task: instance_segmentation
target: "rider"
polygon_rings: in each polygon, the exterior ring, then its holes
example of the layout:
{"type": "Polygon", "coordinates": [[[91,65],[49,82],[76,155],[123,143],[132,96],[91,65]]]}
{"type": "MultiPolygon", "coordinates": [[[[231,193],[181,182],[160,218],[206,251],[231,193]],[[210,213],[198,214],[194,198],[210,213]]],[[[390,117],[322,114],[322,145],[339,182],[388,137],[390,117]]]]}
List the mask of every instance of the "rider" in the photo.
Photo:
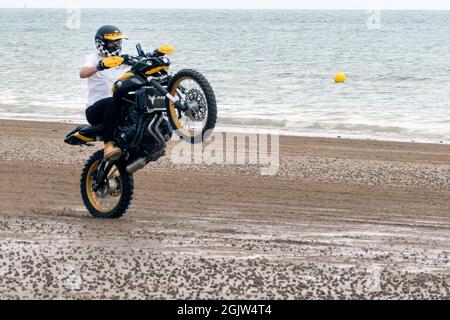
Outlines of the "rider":
{"type": "Polygon", "coordinates": [[[95,36],[95,41],[97,52],[88,55],[85,62],[80,71],[80,78],[84,79],[88,77],[88,99],[86,113],[87,121],[92,125],[104,124],[104,158],[113,160],[119,158],[122,153],[121,149],[116,146],[114,142],[114,132],[117,119],[116,115],[120,114],[120,103],[112,98],[112,88],[114,84],[130,67],[123,64],[124,60],[120,55],[122,48],[122,39],[126,39],[118,27],[110,25],[105,25],[98,30],[95,36]]]}

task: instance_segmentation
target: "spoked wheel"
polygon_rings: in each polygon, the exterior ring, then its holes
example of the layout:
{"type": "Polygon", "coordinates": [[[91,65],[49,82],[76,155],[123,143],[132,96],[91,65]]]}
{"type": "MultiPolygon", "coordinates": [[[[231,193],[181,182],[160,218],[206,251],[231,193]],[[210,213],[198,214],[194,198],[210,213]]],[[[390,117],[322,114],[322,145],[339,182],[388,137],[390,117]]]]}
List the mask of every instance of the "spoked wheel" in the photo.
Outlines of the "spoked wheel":
{"type": "Polygon", "coordinates": [[[126,171],[124,166],[119,164],[113,164],[111,169],[100,184],[97,184],[96,179],[103,156],[103,151],[99,150],[91,156],[84,167],[81,179],[81,193],[83,201],[90,214],[96,218],[120,218],[126,211],[131,201],[134,187],[133,180],[133,176],[126,171]]]}
{"type": "Polygon", "coordinates": [[[185,107],[185,110],[178,110],[175,106],[173,102],[167,99],[168,116],[171,124],[176,133],[186,141],[193,143],[197,143],[206,140],[208,136],[212,131],[215,126],[217,118],[217,108],[215,94],[208,81],[204,76],[195,70],[186,69],[178,72],[170,81],[168,85],[168,90],[172,96],[177,97],[185,107]]]}

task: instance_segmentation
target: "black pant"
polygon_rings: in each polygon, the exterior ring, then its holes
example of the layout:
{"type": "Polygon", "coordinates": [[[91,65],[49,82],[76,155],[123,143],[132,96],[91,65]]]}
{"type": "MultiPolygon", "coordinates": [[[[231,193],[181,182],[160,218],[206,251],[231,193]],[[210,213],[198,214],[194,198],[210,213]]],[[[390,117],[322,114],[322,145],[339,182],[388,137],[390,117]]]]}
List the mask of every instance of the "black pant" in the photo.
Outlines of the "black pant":
{"type": "Polygon", "coordinates": [[[118,103],[116,98],[109,97],[98,101],[86,109],[86,116],[87,120],[91,125],[95,125],[104,124],[104,128],[103,137],[105,142],[110,142],[114,141],[114,133],[121,110],[120,103],[118,103]]]}

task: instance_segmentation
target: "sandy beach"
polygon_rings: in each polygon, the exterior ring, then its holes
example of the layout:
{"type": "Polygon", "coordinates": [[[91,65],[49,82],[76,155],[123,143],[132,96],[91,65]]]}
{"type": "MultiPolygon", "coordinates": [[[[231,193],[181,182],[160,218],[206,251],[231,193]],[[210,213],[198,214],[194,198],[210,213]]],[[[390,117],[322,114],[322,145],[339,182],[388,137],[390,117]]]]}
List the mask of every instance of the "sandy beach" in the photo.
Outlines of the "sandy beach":
{"type": "Polygon", "coordinates": [[[83,163],[101,144],[91,148],[66,146],[62,139],[75,124],[7,121],[1,120],[0,129],[0,298],[103,298],[190,299],[194,298],[321,299],[389,299],[450,298],[450,145],[442,145],[318,138],[280,137],[280,167],[276,176],[263,176],[255,165],[189,165],[173,164],[170,157],[171,143],[166,156],[135,174],[135,195],[129,211],[119,220],[100,221],[90,217],[80,198],[79,181],[83,163]]]}

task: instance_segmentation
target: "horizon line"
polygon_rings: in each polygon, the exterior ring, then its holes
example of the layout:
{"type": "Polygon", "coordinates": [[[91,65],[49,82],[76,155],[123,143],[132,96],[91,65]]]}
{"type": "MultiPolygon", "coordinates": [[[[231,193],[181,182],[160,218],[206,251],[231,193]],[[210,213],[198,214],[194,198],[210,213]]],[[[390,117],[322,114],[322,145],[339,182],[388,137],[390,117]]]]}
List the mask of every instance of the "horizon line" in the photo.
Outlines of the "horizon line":
{"type": "Polygon", "coordinates": [[[183,7],[175,8],[163,8],[155,7],[157,8],[145,7],[109,7],[111,8],[93,7],[67,6],[61,7],[46,7],[24,6],[9,6],[7,7],[0,7],[0,9],[60,9],[77,8],[81,9],[104,10],[128,10],[132,9],[153,10],[231,10],[235,11],[242,10],[268,10],[291,11],[328,11],[326,10],[335,11],[362,11],[371,10],[394,11],[450,11],[450,8],[390,8],[368,7],[364,9],[362,8],[350,8],[346,9],[342,8],[249,8],[187,8],[183,7]]]}

